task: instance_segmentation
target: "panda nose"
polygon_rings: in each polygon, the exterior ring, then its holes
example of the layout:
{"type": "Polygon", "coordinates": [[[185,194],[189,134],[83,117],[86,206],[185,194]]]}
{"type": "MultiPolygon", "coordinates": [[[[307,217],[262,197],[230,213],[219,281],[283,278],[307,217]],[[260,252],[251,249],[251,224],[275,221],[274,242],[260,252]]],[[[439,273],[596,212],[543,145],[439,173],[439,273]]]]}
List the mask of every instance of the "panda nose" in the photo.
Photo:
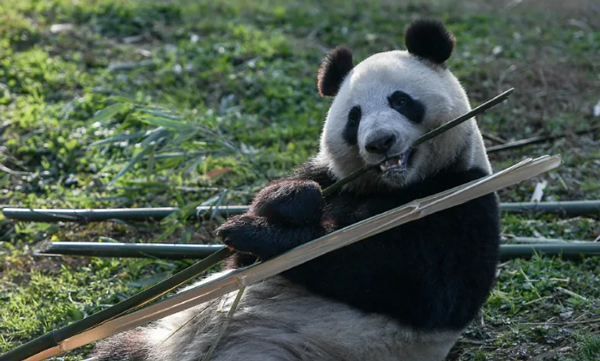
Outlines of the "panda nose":
{"type": "Polygon", "coordinates": [[[370,153],[380,154],[384,154],[388,152],[392,147],[396,141],[396,136],[392,134],[387,134],[374,139],[369,141],[365,146],[366,150],[370,153]]]}

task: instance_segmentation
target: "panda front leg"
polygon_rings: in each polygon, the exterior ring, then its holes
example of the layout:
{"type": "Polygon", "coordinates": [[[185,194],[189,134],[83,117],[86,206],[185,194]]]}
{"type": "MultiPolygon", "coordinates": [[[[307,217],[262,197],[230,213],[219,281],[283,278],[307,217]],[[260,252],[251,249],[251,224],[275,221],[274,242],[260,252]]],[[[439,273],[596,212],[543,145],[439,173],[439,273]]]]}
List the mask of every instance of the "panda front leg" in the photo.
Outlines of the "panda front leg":
{"type": "Polygon", "coordinates": [[[320,187],[315,181],[292,179],[284,179],[272,183],[259,192],[251,204],[247,213],[242,215],[229,218],[222,226],[217,229],[217,233],[223,240],[225,244],[240,252],[253,254],[263,260],[274,257],[300,245],[322,236],[327,233],[322,221],[324,202],[320,187]]]}

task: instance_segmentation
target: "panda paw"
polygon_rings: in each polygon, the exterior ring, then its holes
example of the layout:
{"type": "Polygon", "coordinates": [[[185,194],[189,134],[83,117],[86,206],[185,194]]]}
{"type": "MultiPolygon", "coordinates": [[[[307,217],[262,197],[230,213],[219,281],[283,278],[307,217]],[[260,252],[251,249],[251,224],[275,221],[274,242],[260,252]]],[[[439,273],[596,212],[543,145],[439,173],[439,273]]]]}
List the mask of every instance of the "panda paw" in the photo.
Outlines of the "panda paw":
{"type": "Polygon", "coordinates": [[[269,226],[265,218],[245,214],[243,215],[230,217],[226,222],[216,229],[216,233],[223,241],[226,245],[238,251],[257,255],[266,253],[263,246],[263,239],[268,236],[269,226]]]}
{"type": "Polygon", "coordinates": [[[263,260],[271,258],[287,251],[297,246],[322,236],[326,233],[324,229],[320,224],[300,227],[288,227],[272,224],[264,217],[245,214],[240,216],[231,217],[222,225],[216,230],[217,234],[223,241],[228,246],[239,252],[252,254],[263,260]]]}
{"type": "Polygon", "coordinates": [[[248,213],[267,218],[270,223],[291,226],[302,226],[320,224],[325,203],[321,192],[321,188],[316,182],[307,180],[293,180],[288,179],[279,181],[270,184],[258,193],[251,205],[248,213]]]}

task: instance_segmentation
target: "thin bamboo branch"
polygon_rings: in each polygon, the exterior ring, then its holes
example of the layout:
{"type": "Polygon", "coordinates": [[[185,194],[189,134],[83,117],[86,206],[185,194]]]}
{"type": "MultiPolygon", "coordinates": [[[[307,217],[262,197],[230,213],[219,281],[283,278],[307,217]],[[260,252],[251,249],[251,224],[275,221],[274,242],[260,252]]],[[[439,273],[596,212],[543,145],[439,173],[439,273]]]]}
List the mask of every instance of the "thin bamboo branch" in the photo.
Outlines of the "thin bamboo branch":
{"type": "MultiPolygon", "coordinates": [[[[486,150],[488,154],[493,153],[509,150],[520,148],[530,145],[535,144],[552,141],[563,138],[569,136],[569,134],[557,134],[559,135],[543,136],[538,136],[507,143],[495,146],[489,147],[486,150]]],[[[600,126],[596,126],[589,129],[572,133],[574,135],[583,135],[593,133],[600,132],[600,126]]]]}
{"type": "MultiPolygon", "coordinates": [[[[21,221],[48,222],[70,221],[77,222],[97,222],[115,219],[130,221],[142,221],[154,219],[162,219],[180,210],[174,207],[165,207],[161,208],[123,208],[101,209],[40,209],[18,208],[4,208],[3,213],[6,218],[21,221]]],[[[557,214],[570,216],[591,215],[600,215],[600,200],[587,200],[583,201],[535,202],[500,203],[502,212],[515,213],[530,212],[544,214],[557,214]]],[[[216,213],[223,217],[245,213],[249,207],[242,205],[233,205],[229,206],[222,206],[216,209],[216,213]]],[[[201,206],[196,209],[194,216],[200,216],[213,211],[214,207],[201,206]]]]}
{"type": "MultiPolygon", "coordinates": [[[[57,222],[61,221],[74,222],[94,222],[105,221],[113,219],[136,221],[142,221],[152,219],[162,219],[180,210],[175,207],[162,207],[160,208],[140,208],[132,209],[122,208],[102,209],[98,210],[90,209],[40,209],[18,208],[7,208],[3,209],[4,216],[8,218],[23,221],[46,222],[57,222]]],[[[221,216],[227,216],[241,214],[247,211],[247,206],[220,206],[217,211],[221,216]]],[[[215,207],[208,206],[201,206],[196,208],[195,216],[200,216],[211,213],[215,207]]]]}
{"type": "Polygon", "coordinates": [[[508,260],[516,258],[530,258],[537,254],[544,254],[550,256],[556,256],[560,255],[564,258],[578,258],[585,257],[600,256],[600,243],[589,242],[585,244],[580,243],[574,244],[569,243],[559,244],[540,244],[518,245],[502,245],[501,260],[508,260]]]}
{"type": "Polygon", "coordinates": [[[458,125],[465,121],[470,119],[477,115],[482,113],[507,99],[511,95],[515,88],[511,88],[506,91],[487,101],[478,106],[469,112],[427,133],[420,137],[413,143],[412,147],[415,147],[425,142],[458,125]]]}
{"type": "Polygon", "coordinates": [[[106,322],[65,340],[61,341],[55,346],[45,345],[39,346],[37,340],[54,336],[53,332],[18,348],[20,357],[15,356],[15,350],[0,356],[0,361],[10,361],[21,360],[26,357],[28,361],[36,361],[60,354],[95,341],[169,315],[221,296],[251,284],[258,282],[309,261],[319,256],[409,222],[469,201],[502,188],[512,185],[555,168],[560,164],[560,158],[544,156],[534,160],[528,159],[502,171],[420,200],[416,200],[405,205],[357,223],[300,246],[268,261],[229,273],[153,305],[106,322]]]}
{"type": "Polygon", "coordinates": [[[523,244],[571,244],[571,243],[575,244],[582,243],[584,244],[589,243],[596,244],[600,244],[600,243],[590,242],[592,241],[572,240],[554,239],[548,238],[526,237],[508,237],[504,239],[504,242],[518,243],[523,244]]]}
{"type": "Polygon", "coordinates": [[[144,258],[179,259],[198,259],[207,257],[223,248],[222,245],[180,244],[157,244],[135,243],[118,243],[96,242],[52,242],[34,252],[34,256],[62,255],[81,256],[104,257],[117,257],[121,258],[125,257],[144,258]]]}
{"type": "Polygon", "coordinates": [[[488,133],[483,133],[483,132],[481,133],[483,138],[494,142],[499,144],[503,144],[507,143],[507,141],[499,137],[488,133]]]}
{"type": "Polygon", "coordinates": [[[600,200],[589,200],[585,201],[571,201],[549,202],[533,202],[511,203],[505,203],[501,204],[501,209],[503,212],[516,213],[520,213],[529,212],[543,214],[555,214],[572,216],[591,215],[600,215],[600,200]]]}
{"type": "MultiPolygon", "coordinates": [[[[195,259],[204,258],[225,247],[221,245],[181,244],[135,244],[113,243],[85,242],[52,242],[45,248],[38,251],[34,252],[34,256],[55,256],[60,255],[75,256],[108,257],[120,258],[125,257],[172,259],[178,260],[183,259],[195,259]]],[[[600,243],[577,240],[548,239],[529,237],[513,237],[506,240],[506,242],[528,244],[535,246],[538,244],[596,245],[600,251],[600,243]]],[[[588,255],[584,248],[580,249],[584,255],[588,255]]],[[[503,249],[504,244],[501,247],[501,254],[503,249]]],[[[557,255],[555,252],[551,255],[557,255]]]]}

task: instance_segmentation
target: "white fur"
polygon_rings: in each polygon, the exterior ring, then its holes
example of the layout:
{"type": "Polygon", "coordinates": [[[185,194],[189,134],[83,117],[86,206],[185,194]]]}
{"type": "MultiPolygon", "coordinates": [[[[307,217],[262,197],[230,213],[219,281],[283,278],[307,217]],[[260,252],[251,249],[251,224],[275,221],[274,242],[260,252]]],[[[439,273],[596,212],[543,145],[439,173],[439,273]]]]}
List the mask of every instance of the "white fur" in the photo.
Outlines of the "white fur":
{"type": "MultiPolygon", "coordinates": [[[[320,151],[316,161],[330,166],[332,173],[339,178],[343,178],[353,171],[367,164],[378,164],[384,160],[384,155],[375,155],[365,151],[365,141],[378,132],[393,132],[398,140],[389,154],[399,154],[406,150],[419,136],[471,110],[466,93],[455,76],[445,67],[425,62],[404,51],[391,51],[376,54],[361,62],[348,74],[330,108],[321,138],[320,151]],[[414,124],[389,106],[387,97],[396,90],[400,90],[423,103],[426,109],[423,123],[414,124]],[[363,113],[359,128],[357,146],[350,146],[344,141],[342,134],[351,108],[359,104],[363,113]]],[[[406,170],[402,180],[394,180],[398,186],[424,179],[455,160],[461,150],[466,150],[462,153],[461,166],[467,169],[477,166],[491,173],[491,168],[485,152],[483,141],[475,120],[470,120],[421,145],[414,159],[414,165],[406,170]]]]}
{"type": "MultiPolygon", "coordinates": [[[[419,333],[402,326],[384,316],[362,313],[344,304],[318,297],[280,277],[276,277],[247,288],[233,317],[211,360],[216,361],[287,361],[361,361],[365,360],[388,361],[442,361],[460,334],[456,332],[419,333]]],[[[166,317],[150,327],[131,331],[147,341],[148,361],[199,361],[214,341],[235,296],[235,292],[218,300],[166,317]]]]}

